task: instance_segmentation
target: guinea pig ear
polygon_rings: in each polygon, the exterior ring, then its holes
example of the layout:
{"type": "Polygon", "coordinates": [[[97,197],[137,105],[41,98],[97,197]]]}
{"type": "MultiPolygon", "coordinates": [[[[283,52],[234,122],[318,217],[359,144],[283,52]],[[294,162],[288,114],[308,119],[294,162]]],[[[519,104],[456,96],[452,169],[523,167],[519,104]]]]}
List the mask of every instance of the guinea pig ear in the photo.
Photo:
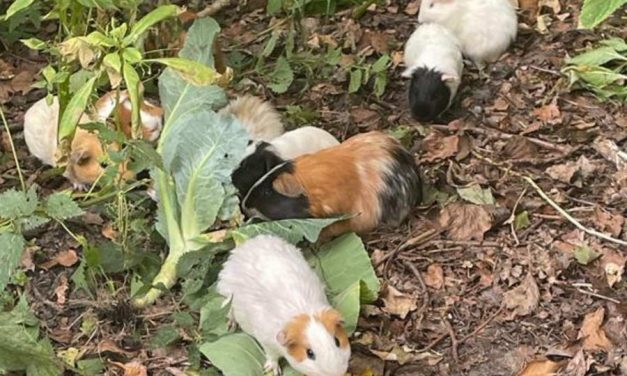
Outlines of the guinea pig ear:
{"type": "Polygon", "coordinates": [[[298,181],[294,175],[287,173],[283,173],[276,178],[273,182],[273,187],[275,191],[288,197],[297,197],[301,196],[305,194],[305,189],[298,181]]]}
{"type": "Polygon", "coordinates": [[[449,82],[453,83],[455,82],[459,82],[459,78],[457,75],[447,74],[443,74],[441,77],[443,82],[449,82]]]}
{"type": "Polygon", "coordinates": [[[84,149],[83,148],[75,150],[71,151],[70,160],[71,162],[78,165],[82,165],[86,163],[91,157],[91,155],[88,149],[84,149]]]}
{"type": "Polygon", "coordinates": [[[411,67],[407,67],[401,74],[401,77],[406,78],[410,78],[412,75],[415,69],[411,67]]]}
{"type": "Polygon", "coordinates": [[[292,342],[289,337],[286,331],[284,330],[282,330],[277,333],[276,338],[277,341],[281,346],[288,347],[292,342]]]}

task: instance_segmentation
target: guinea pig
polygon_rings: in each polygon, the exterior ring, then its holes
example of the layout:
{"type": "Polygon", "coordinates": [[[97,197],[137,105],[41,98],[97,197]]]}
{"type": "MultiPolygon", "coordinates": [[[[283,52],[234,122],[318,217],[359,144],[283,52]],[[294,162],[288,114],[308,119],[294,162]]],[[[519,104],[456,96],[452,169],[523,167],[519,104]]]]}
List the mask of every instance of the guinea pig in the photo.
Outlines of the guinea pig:
{"type": "Polygon", "coordinates": [[[232,180],[234,185],[238,190],[241,196],[245,195],[254,183],[257,181],[273,167],[286,160],[290,160],[305,154],[313,153],[332,146],[338,145],[339,141],[335,137],[325,130],[311,126],[305,126],[285,133],[269,142],[261,141],[257,141],[248,146],[245,157],[232,175],[232,180]]]}
{"type": "Polygon", "coordinates": [[[270,172],[254,184],[242,200],[242,207],[246,215],[269,219],[306,218],[325,218],[347,215],[351,218],[336,222],[323,230],[320,238],[327,239],[349,231],[360,233],[368,232],[382,225],[399,225],[421,198],[421,183],[417,167],[410,153],[392,136],[374,131],[354,136],[339,145],[299,157],[292,161],[284,161],[270,168],[270,172]]]}
{"type": "MultiPolygon", "coordinates": [[[[103,159],[104,152],[97,134],[78,128],[72,141],[70,154],[64,175],[73,185],[76,190],[85,190],[92,184],[97,181],[104,171],[103,159]]],[[[127,137],[131,137],[132,106],[127,92],[122,90],[119,94],[119,103],[116,99],[118,94],[114,92],[110,92],[101,97],[94,105],[94,109],[88,115],[84,115],[78,123],[84,124],[91,121],[100,122],[106,122],[116,110],[121,130],[127,137]]],[[[162,127],[163,110],[144,99],[140,108],[140,116],[143,138],[148,141],[154,141],[159,137],[162,127]]],[[[126,169],[126,165],[124,162],[120,167],[123,180],[133,177],[131,172],[126,169]]],[[[118,149],[118,145],[111,145],[112,150],[118,149]]]]}
{"type": "Polygon", "coordinates": [[[517,17],[515,8],[509,0],[422,0],[418,19],[421,24],[431,22],[440,24],[448,28],[460,41],[463,54],[473,61],[478,67],[482,68],[484,64],[496,61],[516,38],[517,30],[517,17]]]}
{"type": "Polygon", "coordinates": [[[445,27],[434,23],[419,25],[409,38],[405,46],[404,54],[405,70],[401,75],[410,79],[408,95],[411,113],[416,120],[424,122],[432,121],[449,107],[458,89],[462,75],[463,65],[461,47],[457,38],[445,27]]]}
{"type": "Polygon", "coordinates": [[[218,114],[230,114],[239,120],[247,131],[251,140],[255,141],[259,140],[268,142],[284,133],[284,128],[279,113],[275,110],[270,103],[264,101],[257,97],[249,95],[246,95],[230,101],[228,105],[220,110],[218,114]]]}
{"type": "Polygon", "coordinates": [[[325,286],[306,261],[299,249],[276,236],[261,235],[248,240],[232,250],[218,277],[217,291],[232,302],[230,315],[243,331],[254,337],[261,345],[266,355],[266,370],[272,370],[276,376],[280,373],[278,359],[284,357],[294,369],[309,376],[343,376],[347,370],[350,356],[350,346],[341,316],[329,303],[325,294],[325,286]]]}

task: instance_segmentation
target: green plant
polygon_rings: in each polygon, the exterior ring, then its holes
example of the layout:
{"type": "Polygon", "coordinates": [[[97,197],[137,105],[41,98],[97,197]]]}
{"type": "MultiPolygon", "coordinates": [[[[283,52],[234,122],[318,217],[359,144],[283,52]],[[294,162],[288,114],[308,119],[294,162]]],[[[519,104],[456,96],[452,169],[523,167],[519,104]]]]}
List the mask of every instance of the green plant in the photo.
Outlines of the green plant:
{"type": "Polygon", "coordinates": [[[367,84],[372,78],[374,92],[377,97],[380,97],[385,91],[387,84],[387,68],[390,63],[390,55],[384,54],[375,62],[371,64],[365,63],[365,57],[361,57],[359,62],[350,67],[350,78],[348,90],[349,93],[355,93],[363,86],[367,84]]]}
{"type": "Polygon", "coordinates": [[[601,23],[617,10],[626,4],[627,4],[627,0],[584,0],[583,6],[579,18],[579,27],[582,28],[589,29],[593,28],[601,23]]]}
{"type": "Polygon", "coordinates": [[[627,44],[624,39],[618,38],[612,38],[600,42],[598,46],[574,57],[570,58],[566,60],[566,65],[562,70],[562,74],[564,74],[569,88],[582,89],[592,91],[600,100],[615,99],[623,101],[627,101],[627,88],[625,85],[627,78],[627,44]]]}

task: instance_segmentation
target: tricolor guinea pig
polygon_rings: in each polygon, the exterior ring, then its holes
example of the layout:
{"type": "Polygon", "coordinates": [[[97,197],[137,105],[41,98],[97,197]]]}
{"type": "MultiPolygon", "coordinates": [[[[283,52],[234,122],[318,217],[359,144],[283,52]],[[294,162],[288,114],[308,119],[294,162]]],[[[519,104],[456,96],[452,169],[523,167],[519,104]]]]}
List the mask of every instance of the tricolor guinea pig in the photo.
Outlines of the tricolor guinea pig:
{"type": "MultiPolygon", "coordinates": [[[[26,111],[24,118],[24,136],[29,152],[46,164],[56,166],[56,156],[58,144],[57,139],[59,116],[59,107],[58,98],[54,97],[50,105],[45,98],[38,101],[26,111]]],[[[70,146],[70,155],[64,176],[70,180],[76,189],[83,189],[95,182],[102,173],[101,158],[104,153],[101,143],[96,134],[77,127],[75,134],[70,146]]],[[[145,100],[141,105],[140,114],[142,125],[142,137],[150,142],[158,139],[162,126],[162,109],[145,100]]],[[[94,105],[93,110],[89,110],[80,117],[79,124],[83,124],[94,121],[103,122],[110,118],[116,107],[117,92],[110,92],[101,97],[94,105]]],[[[130,138],[131,128],[131,104],[126,90],[119,93],[118,115],[122,131],[130,138]]]]}
{"type": "Polygon", "coordinates": [[[414,118],[419,121],[432,121],[449,107],[458,89],[462,75],[463,65],[461,47],[457,38],[446,27],[433,23],[428,24],[421,24],[411,35],[405,46],[404,55],[405,69],[402,76],[410,79],[408,95],[411,113],[414,118]]]}
{"type": "Polygon", "coordinates": [[[328,302],[323,284],[304,258],[300,250],[279,237],[267,235],[260,235],[245,242],[232,250],[218,277],[217,291],[231,301],[230,315],[243,331],[254,337],[261,345],[266,355],[266,370],[272,370],[276,376],[280,373],[278,359],[284,357],[294,369],[308,376],[343,376],[347,369],[350,356],[350,347],[341,316],[328,302]]]}
{"type": "MultiPolygon", "coordinates": [[[[104,166],[101,165],[104,151],[96,133],[78,128],[71,143],[71,150],[64,176],[73,183],[75,189],[85,189],[98,180],[104,171],[104,166]]],[[[94,105],[93,111],[89,112],[89,116],[83,116],[79,123],[96,122],[106,122],[116,110],[121,129],[127,137],[131,137],[131,129],[132,107],[128,92],[122,91],[119,95],[119,101],[116,92],[109,92],[99,99],[94,105]]],[[[144,99],[140,108],[140,116],[143,138],[148,141],[155,141],[159,137],[162,127],[163,110],[144,99]]],[[[132,173],[126,170],[125,163],[120,168],[122,177],[127,179],[132,177],[132,173]]],[[[118,145],[112,145],[113,150],[118,149],[118,145]]]]}
{"type": "Polygon", "coordinates": [[[394,137],[376,131],[354,136],[339,145],[299,157],[292,161],[284,161],[272,167],[268,173],[252,186],[242,200],[242,208],[247,215],[266,219],[309,218],[323,218],[347,215],[352,217],[335,223],[324,229],[321,237],[325,239],[350,231],[361,233],[369,232],[381,225],[399,225],[421,198],[421,185],[417,168],[412,157],[394,137]]]}
{"type": "Polygon", "coordinates": [[[284,161],[293,159],[302,155],[313,153],[326,148],[338,145],[339,141],[335,137],[325,130],[311,126],[305,126],[285,133],[269,142],[261,141],[257,141],[249,145],[246,152],[246,155],[232,175],[232,180],[234,185],[238,190],[242,198],[255,183],[273,167],[284,161]]]}
{"type": "Polygon", "coordinates": [[[418,19],[420,23],[438,23],[448,28],[460,41],[463,54],[473,61],[477,66],[481,67],[486,63],[496,61],[516,38],[517,30],[517,18],[516,11],[510,0],[422,0],[418,19]]]}
{"type": "Polygon", "coordinates": [[[284,133],[284,129],[280,115],[270,103],[264,101],[257,97],[249,95],[245,95],[237,98],[230,101],[228,105],[220,110],[218,114],[230,114],[240,121],[248,133],[251,140],[256,141],[258,140],[268,142],[284,133]]]}

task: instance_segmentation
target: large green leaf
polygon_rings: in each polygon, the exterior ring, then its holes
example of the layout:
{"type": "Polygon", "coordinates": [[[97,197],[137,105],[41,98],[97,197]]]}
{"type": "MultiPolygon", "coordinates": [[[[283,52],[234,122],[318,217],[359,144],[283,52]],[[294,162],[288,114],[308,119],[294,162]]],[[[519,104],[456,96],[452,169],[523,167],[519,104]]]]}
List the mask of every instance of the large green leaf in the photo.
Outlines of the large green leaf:
{"type": "MultiPolygon", "coordinates": [[[[167,139],[171,123],[182,115],[199,109],[208,110],[216,110],[224,106],[227,102],[226,95],[220,87],[214,85],[208,86],[196,86],[186,81],[170,68],[166,68],[159,79],[159,90],[161,102],[165,112],[165,121],[162,133],[161,140],[167,139]]],[[[178,56],[212,67],[214,63],[212,51],[213,41],[220,28],[216,21],[208,17],[203,19],[195,21],[189,30],[184,46],[178,56]]]]}
{"type": "Polygon", "coordinates": [[[576,56],[567,60],[567,64],[574,65],[603,65],[613,60],[621,60],[626,61],[627,57],[620,54],[611,46],[606,46],[604,47],[596,48],[576,56]]]}
{"type": "Polygon", "coordinates": [[[75,201],[73,201],[70,195],[66,193],[60,192],[56,192],[49,196],[46,200],[46,213],[51,217],[56,219],[63,220],[81,215],[83,214],[83,211],[78,205],[75,201]]]}
{"type": "Polygon", "coordinates": [[[129,34],[125,37],[124,42],[126,45],[134,43],[148,28],[165,19],[176,15],[178,11],[178,7],[175,5],[163,5],[158,7],[143,17],[133,25],[129,34]]]}
{"type": "Polygon", "coordinates": [[[18,265],[25,245],[25,241],[22,235],[8,232],[4,233],[0,233],[0,292],[2,292],[8,283],[13,272],[18,265]]]}
{"type": "Polygon", "coordinates": [[[263,366],[265,361],[265,357],[262,350],[253,338],[246,334],[242,333],[237,333],[224,336],[216,341],[204,343],[200,346],[200,350],[211,362],[215,366],[220,369],[225,376],[256,376],[263,375],[263,366]]]}
{"type": "Polygon", "coordinates": [[[355,331],[359,317],[360,307],[360,293],[362,281],[356,281],[345,290],[337,295],[332,297],[332,305],[340,312],[345,323],[345,329],[349,334],[355,331]]]}
{"type": "Polygon", "coordinates": [[[305,239],[312,243],[316,241],[322,229],[338,220],[333,218],[327,219],[315,219],[290,219],[267,222],[263,222],[246,225],[231,231],[233,237],[238,244],[257,235],[264,234],[273,234],[281,237],[291,243],[295,244],[305,239]]]}
{"type": "Polygon", "coordinates": [[[219,115],[209,110],[200,110],[186,113],[174,120],[171,126],[171,136],[165,141],[163,149],[164,166],[174,177],[178,204],[181,210],[180,224],[184,239],[191,239],[196,237],[214,222],[225,198],[225,185],[230,184],[230,175],[237,166],[246,147],[247,139],[245,130],[234,117],[219,115]]]}
{"type": "Polygon", "coordinates": [[[627,4],[627,0],[584,0],[582,10],[579,19],[579,27],[588,29],[596,26],[602,22],[623,5],[627,4]]]}
{"type": "Polygon", "coordinates": [[[380,288],[380,284],[372,266],[370,259],[360,238],[353,233],[342,236],[324,245],[321,250],[314,255],[311,260],[319,274],[326,283],[330,295],[336,295],[342,293],[353,285],[357,281],[362,281],[361,292],[361,301],[367,303],[373,302],[377,297],[380,288]]]}
{"type": "Polygon", "coordinates": [[[15,14],[28,7],[35,1],[33,0],[15,0],[9,7],[4,18],[6,20],[7,20],[15,14]]]}
{"type": "Polygon", "coordinates": [[[95,83],[100,75],[96,75],[86,82],[72,97],[64,111],[59,124],[59,130],[58,139],[61,140],[70,136],[73,135],[77,124],[86,107],[95,83]]]}
{"type": "Polygon", "coordinates": [[[7,371],[27,371],[27,375],[39,375],[52,376],[61,375],[62,371],[57,362],[51,344],[46,340],[38,340],[38,333],[37,320],[30,311],[26,299],[22,298],[13,310],[9,312],[0,312],[0,370],[7,371]]]}

